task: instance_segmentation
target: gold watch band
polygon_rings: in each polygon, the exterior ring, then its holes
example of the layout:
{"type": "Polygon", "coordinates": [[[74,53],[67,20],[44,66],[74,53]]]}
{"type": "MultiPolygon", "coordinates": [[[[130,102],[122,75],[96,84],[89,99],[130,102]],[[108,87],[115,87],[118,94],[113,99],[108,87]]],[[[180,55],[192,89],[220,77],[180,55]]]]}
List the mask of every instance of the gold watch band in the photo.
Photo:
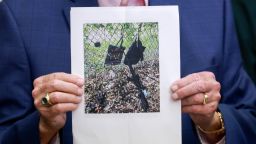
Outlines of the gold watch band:
{"type": "Polygon", "coordinates": [[[197,128],[202,132],[206,134],[214,134],[221,133],[225,132],[225,130],[223,118],[221,113],[219,112],[217,112],[217,114],[219,118],[221,126],[221,128],[217,130],[209,131],[207,131],[203,129],[199,126],[197,124],[197,128]]]}

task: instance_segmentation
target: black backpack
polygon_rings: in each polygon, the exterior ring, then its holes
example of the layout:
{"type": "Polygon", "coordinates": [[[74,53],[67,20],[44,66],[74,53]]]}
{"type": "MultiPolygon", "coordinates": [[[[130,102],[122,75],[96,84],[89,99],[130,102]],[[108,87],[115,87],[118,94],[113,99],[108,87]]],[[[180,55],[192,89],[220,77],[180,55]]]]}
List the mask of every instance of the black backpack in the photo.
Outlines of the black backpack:
{"type": "Polygon", "coordinates": [[[124,61],[124,64],[127,65],[133,65],[138,63],[139,61],[143,61],[144,59],[144,51],[146,47],[143,46],[141,41],[139,37],[139,35],[136,40],[135,38],[135,40],[130,47],[127,53],[126,54],[124,61]]]}

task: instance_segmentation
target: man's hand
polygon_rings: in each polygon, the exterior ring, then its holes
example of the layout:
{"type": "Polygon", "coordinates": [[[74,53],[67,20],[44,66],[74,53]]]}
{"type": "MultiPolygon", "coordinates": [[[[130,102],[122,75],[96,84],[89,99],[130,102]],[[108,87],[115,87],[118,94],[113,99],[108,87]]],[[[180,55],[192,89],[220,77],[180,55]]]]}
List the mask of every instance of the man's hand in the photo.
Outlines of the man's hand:
{"type": "Polygon", "coordinates": [[[64,127],[66,120],[66,112],[72,111],[77,109],[78,105],[81,101],[81,95],[83,95],[83,90],[84,80],[77,76],[69,74],[63,73],[52,73],[54,74],[45,75],[38,78],[34,80],[34,89],[32,93],[34,100],[34,104],[40,113],[40,121],[39,125],[40,135],[40,139],[42,144],[48,143],[57,133],[60,129],[64,127]],[[41,104],[42,98],[46,96],[47,92],[49,95],[49,100],[52,105],[48,107],[41,104]]]}
{"type": "Polygon", "coordinates": [[[182,112],[187,113],[188,113],[195,124],[199,126],[203,129],[207,131],[211,131],[219,129],[221,127],[219,118],[216,112],[217,110],[218,105],[221,98],[220,91],[221,87],[219,82],[217,82],[213,73],[209,72],[201,72],[199,73],[195,73],[187,76],[175,82],[174,83],[171,87],[171,91],[173,92],[172,97],[175,100],[181,100],[182,108],[182,112]],[[204,103],[205,95],[209,96],[208,97],[206,103],[204,103]]]}

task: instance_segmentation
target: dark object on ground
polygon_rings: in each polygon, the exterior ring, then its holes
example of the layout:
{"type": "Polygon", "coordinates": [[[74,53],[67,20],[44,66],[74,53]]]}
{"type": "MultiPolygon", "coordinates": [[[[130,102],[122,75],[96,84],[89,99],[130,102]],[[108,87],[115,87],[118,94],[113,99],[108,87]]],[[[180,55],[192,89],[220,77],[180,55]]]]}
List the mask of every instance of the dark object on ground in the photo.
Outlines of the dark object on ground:
{"type": "Polygon", "coordinates": [[[128,65],[131,73],[132,75],[131,79],[129,76],[128,79],[128,80],[134,83],[134,84],[137,88],[139,92],[139,98],[141,102],[141,107],[143,108],[144,112],[147,112],[149,107],[149,105],[147,101],[146,96],[144,92],[146,92],[146,89],[144,85],[143,87],[143,85],[138,74],[136,74],[132,66],[130,65],[128,65]]]}

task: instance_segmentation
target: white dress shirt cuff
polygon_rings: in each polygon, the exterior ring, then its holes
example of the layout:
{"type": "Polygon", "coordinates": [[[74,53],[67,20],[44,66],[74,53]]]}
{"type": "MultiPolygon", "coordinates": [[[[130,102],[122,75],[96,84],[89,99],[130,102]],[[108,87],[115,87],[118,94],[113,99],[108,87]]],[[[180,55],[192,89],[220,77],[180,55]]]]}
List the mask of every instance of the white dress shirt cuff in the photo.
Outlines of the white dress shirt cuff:
{"type": "MultiPolygon", "coordinates": [[[[200,133],[198,128],[196,126],[197,134],[201,143],[202,144],[210,144],[210,143],[206,141],[202,135],[200,133]]],[[[225,144],[225,135],[220,141],[215,144],[225,144]]]]}

